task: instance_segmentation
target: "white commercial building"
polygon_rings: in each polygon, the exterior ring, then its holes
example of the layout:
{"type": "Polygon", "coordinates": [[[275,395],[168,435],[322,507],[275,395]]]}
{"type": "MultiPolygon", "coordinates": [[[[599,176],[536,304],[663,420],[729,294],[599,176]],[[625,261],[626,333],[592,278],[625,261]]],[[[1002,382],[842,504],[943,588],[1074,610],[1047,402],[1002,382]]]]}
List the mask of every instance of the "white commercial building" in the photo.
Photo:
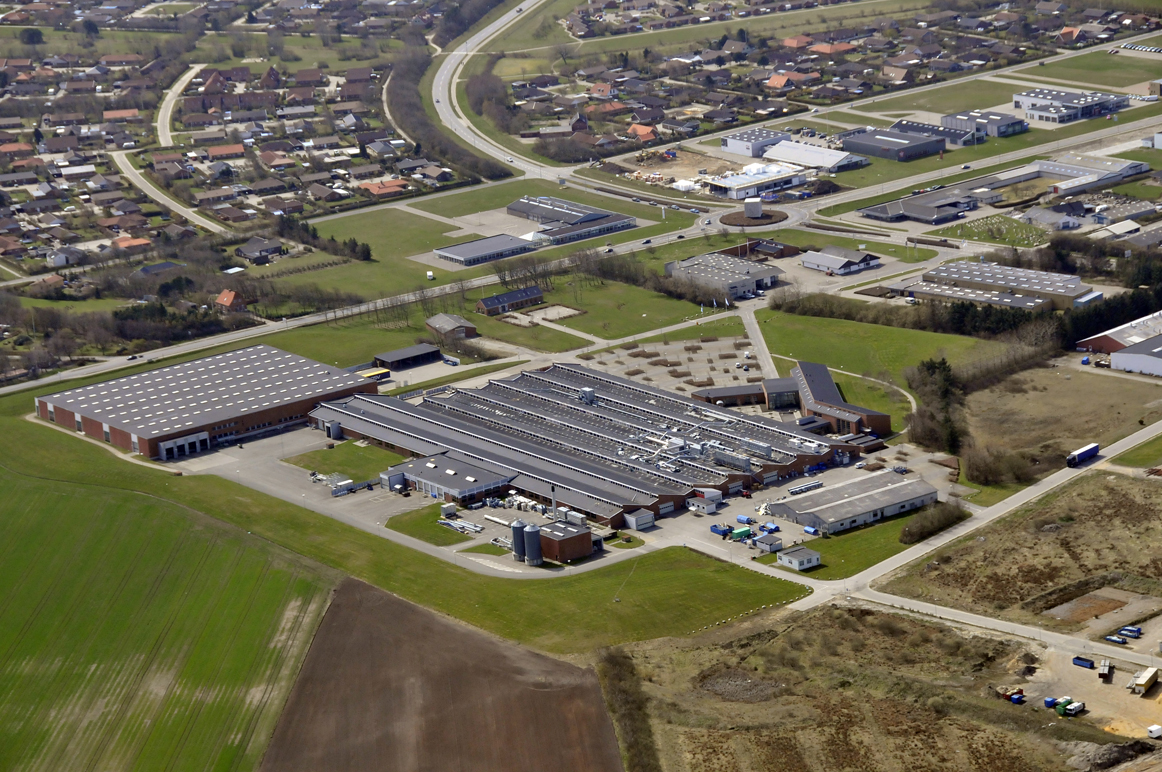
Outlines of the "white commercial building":
{"type": "Polygon", "coordinates": [[[763,155],[764,149],[788,139],[791,135],[785,132],[762,128],[748,128],[722,137],[720,141],[721,149],[727,152],[752,158],[757,158],[763,155]]]}
{"type": "Polygon", "coordinates": [[[735,200],[743,200],[771,191],[780,190],[804,184],[807,180],[804,168],[796,165],[775,163],[765,164],[749,164],[739,173],[729,173],[707,180],[708,190],[712,195],[735,200]]]}
{"type": "Polygon", "coordinates": [[[842,151],[794,141],[786,141],[767,148],[763,154],[763,159],[783,163],[789,163],[832,173],[860,167],[869,163],[865,157],[842,151]]]}
{"type": "Polygon", "coordinates": [[[1114,352],[1110,356],[1112,368],[1126,372],[1162,376],[1162,336],[1155,336],[1114,352]]]}
{"type": "Polygon", "coordinates": [[[777,562],[794,570],[801,571],[818,566],[821,562],[821,554],[804,546],[795,546],[778,553],[777,562]]]}
{"type": "Polygon", "coordinates": [[[800,257],[801,265],[806,268],[836,275],[847,275],[857,273],[863,270],[880,267],[881,263],[878,257],[869,253],[864,253],[836,246],[828,246],[817,252],[805,252],[800,257]]]}

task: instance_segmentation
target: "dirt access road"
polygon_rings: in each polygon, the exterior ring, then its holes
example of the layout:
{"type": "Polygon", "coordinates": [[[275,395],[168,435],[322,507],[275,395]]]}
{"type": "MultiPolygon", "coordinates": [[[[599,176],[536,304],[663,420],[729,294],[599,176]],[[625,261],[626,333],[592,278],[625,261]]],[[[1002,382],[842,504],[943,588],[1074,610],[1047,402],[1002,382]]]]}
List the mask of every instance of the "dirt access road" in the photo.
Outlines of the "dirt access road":
{"type": "Polygon", "coordinates": [[[261,767],[268,772],[342,772],[439,770],[443,772],[544,772],[548,770],[584,770],[588,772],[622,772],[616,737],[595,674],[490,637],[351,578],[341,584],[316,636],[261,767]]]}

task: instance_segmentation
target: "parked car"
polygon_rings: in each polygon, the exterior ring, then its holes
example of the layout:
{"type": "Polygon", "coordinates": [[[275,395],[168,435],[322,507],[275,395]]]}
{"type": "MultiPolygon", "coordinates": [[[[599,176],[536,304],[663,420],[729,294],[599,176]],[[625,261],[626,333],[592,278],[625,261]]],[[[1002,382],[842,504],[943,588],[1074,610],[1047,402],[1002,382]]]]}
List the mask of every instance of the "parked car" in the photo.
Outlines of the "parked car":
{"type": "Polygon", "coordinates": [[[1126,638],[1116,635],[1108,635],[1104,637],[1104,640],[1121,645],[1125,645],[1129,642],[1126,638]]]}

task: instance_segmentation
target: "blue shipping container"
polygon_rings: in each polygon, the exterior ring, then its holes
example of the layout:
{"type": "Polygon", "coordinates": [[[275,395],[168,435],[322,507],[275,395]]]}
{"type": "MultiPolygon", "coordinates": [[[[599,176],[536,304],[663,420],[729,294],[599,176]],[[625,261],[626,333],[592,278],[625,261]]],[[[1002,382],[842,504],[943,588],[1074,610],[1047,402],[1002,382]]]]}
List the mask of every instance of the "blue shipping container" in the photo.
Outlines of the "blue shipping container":
{"type": "Polygon", "coordinates": [[[1075,656],[1072,661],[1074,665],[1091,669],[1095,666],[1093,660],[1085,657],[1075,656]]]}
{"type": "Polygon", "coordinates": [[[1044,706],[1047,708],[1051,708],[1055,707],[1056,703],[1056,698],[1050,697],[1046,697],[1044,700],[1044,706]]]}
{"type": "Polygon", "coordinates": [[[1011,702],[1018,705],[1023,704],[1025,698],[1023,694],[1016,694],[1011,696],[1011,702]]]}

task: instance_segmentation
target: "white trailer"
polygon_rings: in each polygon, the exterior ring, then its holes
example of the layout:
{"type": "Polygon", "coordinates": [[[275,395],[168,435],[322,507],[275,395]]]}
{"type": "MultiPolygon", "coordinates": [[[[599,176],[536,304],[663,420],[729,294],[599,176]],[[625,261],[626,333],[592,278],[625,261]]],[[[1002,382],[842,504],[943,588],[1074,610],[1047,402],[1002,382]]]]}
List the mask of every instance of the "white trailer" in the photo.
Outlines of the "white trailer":
{"type": "Polygon", "coordinates": [[[1143,695],[1157,682],[1158,676],[1158,668],[1151,667],[1135,675],[1131,688],[1134,694],[1143,695]]]}

